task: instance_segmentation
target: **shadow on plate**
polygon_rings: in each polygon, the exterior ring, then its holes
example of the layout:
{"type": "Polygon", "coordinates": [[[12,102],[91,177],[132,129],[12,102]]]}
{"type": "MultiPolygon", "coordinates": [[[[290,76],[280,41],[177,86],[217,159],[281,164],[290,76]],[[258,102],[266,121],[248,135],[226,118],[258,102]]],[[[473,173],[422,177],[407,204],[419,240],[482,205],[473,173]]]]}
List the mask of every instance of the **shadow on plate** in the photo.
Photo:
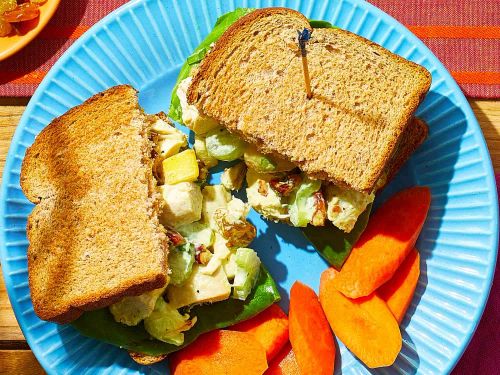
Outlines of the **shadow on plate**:
{"type": "Polygon", "coordinates": [[[403,340],[403,347],[396,360],[394,365],[388,368],[383,368],[371,369],[363,365],[368,372],[372,374],[383,375],[387,374],[389,369],[394,370],[394,373],[409,375],[412,375],[417,373],[420,362],[420,359],[416,348],[414,343],[410,337],[403,328],[401,332],[403,340]]]}
{"type": "MultiPolygon", "coordinates": [[[[257,227],[257,236],[250,246],[258,251],[259,255],[265,267],[271,272],[280,292],[282,302],[288,307],[289,301],[288,291],[282,286],[288,275],[288,270],[285,264],[277,259],[277,254],[281,252],[281,247],[277,237],[278,224],[270,222],[265,222],[257,227]]],[[[252,212],[250,215],[250,221],[262,220],[256,212],[252,212]]]]}

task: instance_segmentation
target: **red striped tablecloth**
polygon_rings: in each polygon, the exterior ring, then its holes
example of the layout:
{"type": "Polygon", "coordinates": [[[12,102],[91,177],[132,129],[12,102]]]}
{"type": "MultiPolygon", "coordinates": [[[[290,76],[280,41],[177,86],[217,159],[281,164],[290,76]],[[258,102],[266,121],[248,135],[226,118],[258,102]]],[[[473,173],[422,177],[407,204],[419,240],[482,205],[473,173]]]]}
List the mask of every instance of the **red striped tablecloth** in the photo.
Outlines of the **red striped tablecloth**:
{"type": "Polygon", "coordinates": [[[128,0],[62,0],[53,17],[47,25],[31,43],[12,57],[0,62],[0,96],[31,96],[41,81],[53,65],[73,42],[98,21],[113,10],[124,4],[128,0]]]}
{"type": "MultiPolygon", "coordinates": [[[[500,0],[371,0],[372,3],[390,14],[404,24],[426,43],[447,67],[460,85],[465,94],[471,97],[486,98],[500,98],[500,0]]],[[[32,43],[12,57],[0,63],[0,96],[30,96],[53,64],[70,45],[92,25],[111,11],[126,2],[126,0],[63,0],[55,15],[48,25],[32,43]]]]}
{"type": "Polygon", "coordinates": [[[425,43],[445,65],[460,85],[465,94],[471,97],[486,98],[500,98],[500,0],[369,0],[374,4],[388,13],[405,25],[425,43]]]}

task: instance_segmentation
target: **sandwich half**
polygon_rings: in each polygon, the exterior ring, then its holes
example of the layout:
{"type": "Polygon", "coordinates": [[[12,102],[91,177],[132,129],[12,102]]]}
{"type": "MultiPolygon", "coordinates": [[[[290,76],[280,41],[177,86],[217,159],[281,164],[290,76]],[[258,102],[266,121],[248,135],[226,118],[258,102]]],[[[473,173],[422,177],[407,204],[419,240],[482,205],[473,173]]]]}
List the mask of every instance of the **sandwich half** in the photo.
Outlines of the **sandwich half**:
{"type": "Polygon", "coordinates": [[[226,31],[197,69],[187,93],[187,102],[195,106],[202,114],[215,120],[230,131],[267,154],[275,154],[292,162],[310,177],[369,194],[376,188],[377,182],[395,151],[398,141],[430,86],[431,76],[425,68],[402,58],[376,44],[347,31],[335,28],[312,29],[306,17],[294,10],[282,8],[268,8],[255,11],[241,18],[226,31]],[[307,63],[311,79],[312,99],[307,98],[304,81],[302,60],[296,32],[304,29],[312,30],[311,38],[307,44],[307,63]]]}
{"type": "Polygon", "coordinates": [[[151,145],[147,130],[151,121],[139,107],[136,92],[131,86],[116,86],[90,99],[56,119],[41,132],[27,152],[22,165],[21,186],[27,198],[36,205],[28,220],[27,235],[29,240],[28,257],[29,282],[34,309],[39,318],[60,323],[72,322],[85,311],[107,306],[127,296],[137,295],[166,285],[168,248],[166,234],[158,219],[160,207],[155,180],[152,173],[151,145]]]}
{"type": "Polygon", "coordinates": [[[36,204],[27,224],[29,282],[34,309],[39,318],[60,323],[69,322],[83,334],[129,350],[134,361],[151,364],[191,343],[202,333],[229,326],[252,317],[281,299],[275,283],[263,266],[256,251],[249,248],[257,230],[246,218],[250,207],[220,185],[207,185],[208,170],[188,145],[186,135],[174,127],[165,114],[146,115],[138,104],[137,92],[128,85],[113,87],[96,95],[53,121],[38,136],[27,152],[22,166],[21,185],[27,198],[36,204]]]}
{"type": "MultiPolygon", "coordinates": [[[[427,126],[422,120],[414,118],[414,112],[430,86],[430,75],[425,68],[404,59],[365,39],[322,22],[309,21],[297,11],[281,8],[255,9],[238,9],[221,17],[212,32],[191,55],[182,69],[173,93],[169,116],[194,130],[200,148],[208,150],[208,156],[221,160],[243,159],[248,169],[246,173],[248,200],[251,206],[268,219],[287,222],[298,227],[323,226],[329,221],[348,234],[354,229],[357,219],[373,200],[375,192],[385,186],[427,136],[427,126]],[[297,31],[312,29],[311,38],[306,46],[313,98],[308,99],[306,94],[301,53],[297,40],[297,31]],[[232,149],[241,150],[223,153],[232,149]]],[[[224,174],[222,179],[235,173],[234,167],[224,174]]]]}

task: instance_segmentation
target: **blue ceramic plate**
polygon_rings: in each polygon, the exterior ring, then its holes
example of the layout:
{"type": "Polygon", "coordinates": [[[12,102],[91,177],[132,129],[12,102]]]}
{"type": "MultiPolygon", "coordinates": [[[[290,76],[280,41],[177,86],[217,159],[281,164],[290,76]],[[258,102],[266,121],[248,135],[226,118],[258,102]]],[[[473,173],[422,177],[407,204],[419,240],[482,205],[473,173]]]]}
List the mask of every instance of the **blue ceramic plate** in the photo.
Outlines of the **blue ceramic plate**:
{"type": "MultiPolygon", "coordinates": [[[[444,374],[451,370],[468,344],[482,313],[491,284],[496,256],[498,232],[498,205],[491,162],[483,136],[469,105],[456,84],[437,58],[420,41],[398,22],[368,3],[358,0],[318,1],[181,1],[144,0],[130,2],[101,21],[76,42],[54,66],[37,90],[26,110],[14,136],[4,172],[0,208],[1,226],[0,235],[2,268],[10,299],[18,321],[31,348],[48,373],[166,373],[166,362],[144,368],[131,361],[125,351],[81,336],[73,328],[40,321],[34,313],[28,287],[26,253],[28,243],[25,231],[26,219],[33,207],[24,197],[19,185],[19,175],[23,156],[35,137],[52,119],[96,93],[116,84],[128,83],[140,90],[140,102],[148,112],[167,111],[174,82],[184,60],[212,28],[218,16],[237,7],[284,6],[297,9],[312,19],[326,20],[376,42],[404,57],[424,66],[433,74],[433,85],[417,113],[430,125],[429,137],[378,200],[382,200],[401,188],[418,184],[431,186],[433,199],[428,218],[418,243],[422,259],[420,279],[414,300],[402,325],[404,342],[402,351],[393,367],[379,370],[383,373],[401,373],[444,374]]],[[[258,238],[253,245],[281,287],[283,308],[288,308],[288,291],[294,280],[301,280],[317,289],[320,272],[327,266],[297,229],[261,220],[254,211],[250,217],[258,229],[258,238]]],[[[340,354],[335,368],[345,374],[370,372],[339,342],[340,354]]]]}

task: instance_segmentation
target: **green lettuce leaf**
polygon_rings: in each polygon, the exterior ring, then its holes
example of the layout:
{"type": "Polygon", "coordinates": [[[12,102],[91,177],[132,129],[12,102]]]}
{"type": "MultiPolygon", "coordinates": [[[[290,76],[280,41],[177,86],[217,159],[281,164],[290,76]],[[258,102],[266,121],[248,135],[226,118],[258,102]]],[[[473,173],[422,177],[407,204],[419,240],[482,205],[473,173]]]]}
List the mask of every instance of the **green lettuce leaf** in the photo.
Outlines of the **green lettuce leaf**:
{"type": "Polygon", "coordinates": [[[197,320],[195,326],[185,333],[184,345],[178,346],[162,342],[151,338],[144,328],[143,322],[136,326],[127,326],[116,322],[107,308],[86,312],[71,324],[84,335],[120,347],[137,352],[154,356],[172,353],[193,342],[200,335],[206,332],[227,327],[248,319],[254,316],[276,302],[280,300],[280,296],[276,284],[267,270],[261,266],[259,277],[253,291],[245,301],[230,299],[212,304],[199,305],[191,309],[190,316],[196,316],[197,320]]]}
{"type": "Polygon", "coordinates": [[[254,250],[247,248],[238,248],[235,255],[235,260],[237,267],[233,284],[233,292],[232,297],[241,300],[245,300],[251,292],[258,277],[261,262],[257,254],[254,250]]]}
{"type": "Polygon", "coordinates": [[[168,263],[171,271],[170,278],[170,284],[178,286],[184,283],[191,276],[192,270],[193,265],[195,261],[195,251],[194,244],[188,242],[183,245],[176,247],[170,249],[168,256],[168,263]]]}
{"type": "Polygon", "coordinates": [[[309,22],[312,28],[339,28],[329,23],[331,22],[320,20],[311,20],[310,18],[309,22]]]}
{"type": "Polygon", "coordinates": [[[353,246],[364,231],[368,223],[372,205],[370,204],[358,218],[354,227],[350,233],[346,233],[340,229],[336,227],[329,221],[322,227],[309,225],[305,228],[301,228],[303,233],[312,244],[318,253],[332,266],[339,270],[342,266],[349,255],[353,246]]]}

